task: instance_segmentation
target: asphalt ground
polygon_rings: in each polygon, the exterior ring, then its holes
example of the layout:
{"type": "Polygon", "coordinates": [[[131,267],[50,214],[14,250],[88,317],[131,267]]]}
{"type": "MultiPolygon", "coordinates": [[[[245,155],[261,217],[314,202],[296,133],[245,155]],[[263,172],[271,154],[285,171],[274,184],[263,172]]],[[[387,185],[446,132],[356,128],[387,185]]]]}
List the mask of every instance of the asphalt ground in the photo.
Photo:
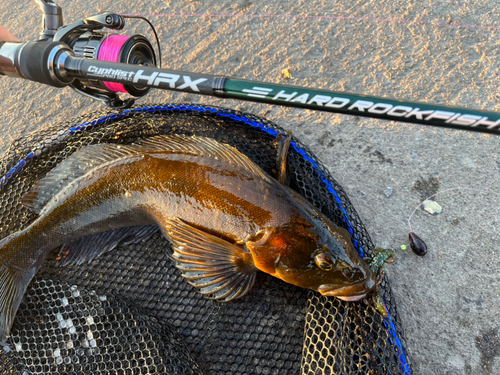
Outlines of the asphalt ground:
{"type": "MultiPolygon", "coordinates": [[[[397,250],[398,260],[387,269],[402,320],[415,374],[500,374],[500,266],[497,228],[500,224],[500,209],[497,205],[500,182],[500,140],[495,136],[259,104],[158,91],[153,91],[140,101],[163,103],[195,103],[228,107],[263,116],[290,130],[316,154],[345,189],[377,246],[397,249],[408,242],[408,218],[418,204],[428,196],[440,191],[462,187],[489,191],[455,190],[442,193],[435,198],[443,208],[443,213],[432,215],[419,208],[412,219],[412,229],[427,242],[429,253],[420,258],[410,251],[397,250]],[[392,189],[389,197],[383,192],[392,189]]],[[[151,17],[158,31],[163,51],[164,66],[174,69],[422,102],[499,111],[499,61],[500,10],[492,0],[480,2],[432,0],[411,1],[391,0],[282,1],[256,2],[248,0],[162,1],[58,0],[68,24],[102,11],[122,13],[185,15],[202,14],[239,16],[211,17],[151,17]],[[290,69],[291,79],[280,76],[283,69],[290,69]],[[273,15],[269,17],[252,17],[248,15],[273,15]],[[290,15],[302,17],[278,17],[274,15],[290,15]]],[[[55,89],[36,83],[2,77],[0,81],[0,151],[4,152],[12,141],[33,131],[104,107],[68,89],[55,89]]],[[[40,14],[35,1],[0,2],[0,23],[24,41],[36,40],[40,29],[40,14]]],[[[140,22],[132,22],[126,33],[151,33],[140,22]]]]}

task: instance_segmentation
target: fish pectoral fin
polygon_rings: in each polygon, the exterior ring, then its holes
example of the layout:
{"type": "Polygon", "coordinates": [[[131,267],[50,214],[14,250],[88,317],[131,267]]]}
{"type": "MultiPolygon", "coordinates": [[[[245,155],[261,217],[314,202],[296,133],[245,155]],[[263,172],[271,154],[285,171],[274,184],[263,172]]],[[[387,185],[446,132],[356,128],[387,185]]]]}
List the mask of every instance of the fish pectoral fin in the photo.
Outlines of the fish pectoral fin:
{"type": "Polygon", "coordinates": [[[182,271],[182,276],[192,285],[209,298],[225,302],[238,298],[246,294],[252,287],[255,281],[257,269],[254,264],[252,255],[248,253],[242,248],[213,235],[196,228],[178,219],[167,219],[164,227],[173,245],[173,257],[176,262],[176,267],[182,271]]]}
{"type": "Polygon", "coordinates": [[[126,227],[96,234],[76,239],[63,245],[60,250],[57,260],[57,266],[64,266],[72,264],[78,265],[91,261],[101,255],[114,249],[119,245],[135,244],[148,239],[160,229],[155,225],[148,226],[142,226],[126,227]]]}
{"type": "Polygon", "coordinates": [[[5,343],[11,329],[15,315],[18,309],[28,285],[36,271],[36,266],[27,271],[13,270],[6,264],[2,264],[0,267],[0,343],[5,343]]]}

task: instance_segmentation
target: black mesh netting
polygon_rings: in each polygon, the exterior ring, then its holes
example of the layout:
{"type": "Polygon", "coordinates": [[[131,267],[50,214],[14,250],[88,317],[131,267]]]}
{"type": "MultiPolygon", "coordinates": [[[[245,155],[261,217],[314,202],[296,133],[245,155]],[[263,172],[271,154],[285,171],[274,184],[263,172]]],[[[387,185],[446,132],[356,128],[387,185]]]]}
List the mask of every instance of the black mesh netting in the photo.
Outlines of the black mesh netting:
{"type": "MultiPolygon", "coordinates": [[[[383,282],[383,295],[391,315],[384,319],[369,302],[346,302],[292,286],[260,272],[252,290],[242,298],[228,303],[222,303],[206,299],[184,280],[173,264],[169,242],[158,232],[146,242],[124,245],[83,266],[54,267],[54,262],[57,251],[53,252],[30,286],[16,317],[11,336],[0,351],[0,366],[3,374],[148,374],[152,373],[191,374],[411,374],[400,322],[388,284],[383,282]]],[[[87,145],[104,142],[131,143],[137,139],[160,134],[183,133],[209,137],[234,146],[270,174],[275,176],[276,152],[273,141],[282,128],[264,119],[232,110],[191,106],[168,105],[137,108],[117,114],[86,116],[31,135],[12,144],[0,164],[0,238],[19,230],[37,217],[20,203],[20,199],[36,181],[72,153],[87,145]]],[[[294,138],[289,151],[287,168],[291,176],[290,186],[299,192],[337,224],[350,230],[354,244],[363,257],[369,255],[373,247],[371,240],[345,193],[307,148],[294,138]]]]}

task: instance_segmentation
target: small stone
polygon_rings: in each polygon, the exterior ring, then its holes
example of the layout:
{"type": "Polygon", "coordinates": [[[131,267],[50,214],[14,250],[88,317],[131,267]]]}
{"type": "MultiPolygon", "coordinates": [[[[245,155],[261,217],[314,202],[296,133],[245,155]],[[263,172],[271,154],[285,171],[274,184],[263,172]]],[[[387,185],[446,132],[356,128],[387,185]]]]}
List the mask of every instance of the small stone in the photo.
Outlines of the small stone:
{"type": "Polygon", "coordinates": [[[431,200],[426,200],[423,204],[424,210],[430,213],[431,214],[437,213],[438,214],[442,212],[442,208],[438,203],[431,200]]]}
{"type": "Polygon", "coordinates": [[[393,188],[389,187],[385,190],[384,189],[384,193],[387,198],[389,198],[392,194],[392,189],[393,188]]]}
{"type": "Polygon", "coordinates": [[[476,165],[472,159],[470,157],[466,156],[460,160],[461,165],[462,165],[467,168],[472,169],[476,167],[476,165]]]}

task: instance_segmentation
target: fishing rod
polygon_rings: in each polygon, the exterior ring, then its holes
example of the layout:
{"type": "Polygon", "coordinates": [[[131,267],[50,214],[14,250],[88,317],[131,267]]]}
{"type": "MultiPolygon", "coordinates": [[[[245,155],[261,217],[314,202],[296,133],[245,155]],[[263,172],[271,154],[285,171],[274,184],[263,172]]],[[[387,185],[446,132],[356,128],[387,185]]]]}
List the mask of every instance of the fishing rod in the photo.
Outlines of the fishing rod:
{"type": "Polygon", "coordinates": [[[129,36],[109,34],[109,30],[123,30],[126,18],[139,18],[146,21],[153,28],[160,55],[161,51],[156,32],[150,22],[144,17],[111,13],[102,13],[68,26],[63,26],[62,9],[51,0],[35,0],[43,11],[43,29],[38,42],[0,42],[0,74],[34,81],[56,87],[70,86],[79,93],[100,101],[113,108],[127,108],[133,105],[134,98],[122,100],[117,93],[126,93],[134,97],[144,96],[152,88],[293,107],[425,125],[496,134],[500,134],[500,113],[447,106],[442,106],[362,95],[239,79],[227,77],[164,69],[158,64],[153,46],[144,35],[129,36]]]}

